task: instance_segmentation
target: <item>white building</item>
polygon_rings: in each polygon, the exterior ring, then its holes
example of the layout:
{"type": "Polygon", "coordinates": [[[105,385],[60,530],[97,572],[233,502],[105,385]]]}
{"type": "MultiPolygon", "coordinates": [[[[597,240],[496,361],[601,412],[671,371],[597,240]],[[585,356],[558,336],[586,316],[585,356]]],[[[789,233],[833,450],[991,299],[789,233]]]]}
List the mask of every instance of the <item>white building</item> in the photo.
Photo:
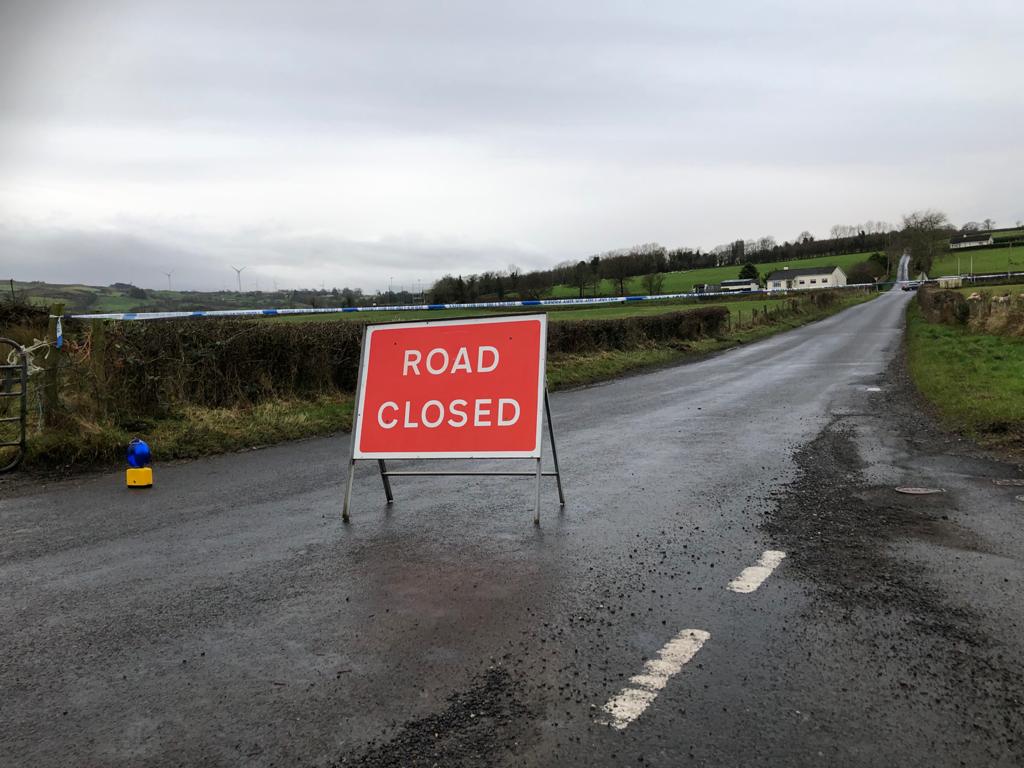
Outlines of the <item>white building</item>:
{"type": "Polygon", "coordinates": [[[723,292],[746,292],[757,291],[760,287],[758,281],[751,279],[729,279],[720,281],[720,290],[723,292]]]}
{"type": "Polygon", "coordinates": [[[799,290],[842,287],[847,285],[847,278],[845,272],[837,266],[820,266],[822,267],[792,268],[786,267],[769,274],[766,280],[766,286],[768,290],[799,290]]]}
{"type": "Polygon", "coordinates": [[[976,247],[983,246],[989,246],[994,244],[993,236],[989,233],[966,233],[954,235],[950,238],[949,249],[955,249],[976,247]]]}

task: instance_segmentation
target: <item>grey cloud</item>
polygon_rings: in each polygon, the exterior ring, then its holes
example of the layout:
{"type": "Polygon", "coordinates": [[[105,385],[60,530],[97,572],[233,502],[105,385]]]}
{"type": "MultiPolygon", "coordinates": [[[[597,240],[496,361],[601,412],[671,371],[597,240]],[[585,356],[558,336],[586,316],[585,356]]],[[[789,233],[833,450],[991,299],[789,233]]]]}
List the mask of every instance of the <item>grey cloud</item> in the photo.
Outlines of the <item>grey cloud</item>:
{"type": "Polygon", "coordinates": [[[17,279],[67,283],[107,284],[126,281],[147,288],[166,287],[165,272],[173,270],[173,285],[180,289],[201,290],[235,287],[235,275],[230,266],[246,266],[244,288],[270,290],[275,284],[282,288],[359,287],[369,291],[386,289],[393,278],[394,285],[412,289],[419,280],[425,286],[445,272],[460,273],[500,269],[512,263],[527,267],[547,266],[550,257],[501,245],[435,240],[410,236],[364,241],[257,229],[218,234],[174,227],[147,231],[133,231],[128,223],[118,230],[83,229],[13,222],[0,226],[0,273],[9,270],[17,279]]]}
{"type": "MultiPolygon", "coordinates": [[[[94,258],[89,232],[143,239],[157,255],[267,251],[276,264],[309,263],[308,239],[326,230],[328,261],[380,281],[379,270],[501,267],[507,250],[521,261],[580,257],[593,250],[669,236],[677,242],[719,242],[763,228],[824,231],[836,221],[897,218],[906,208],[944,206],[954,218],[1021,218],[1021,182],[995,178],[992,170],[1024,162],[1024,101],[1014,98],[1017,74],[1024,69],[1024,17],[1016,1],[839,4],[802,0],[765,4],[676,2],[324,2],[308,0],[214,3],[196,0],[7,0],[0,5],[0,201],[10,215],[47,220],[40,201],[22,202],[21,190],[86,188],[89,200],[111,197],[107,218],[78,222],[82,258],[94,258]],[[192,201],[210,186],[229,180],[267,191],[317,165],[341,188],[351,163],[401,142],[425,140],[467,149],[460,167],[427,163],[428,147],[408,163],[410,183],[431,172],[492,192],[466,169],[478,157],[480,177],[497,177],[517,164],[545,170],[530,201],[516,188],[503,202],[523,229],[510,246],[508,231],[463,233],[447,225],[406,243],[396,233],[423,227],[407,209],[387,208],[393,222],[367,237],[334,230],[328,217],[312,224],[284,217],[272,241],[245,238],[229,205],[197,212],[192,201]],[[231,218],[231,237],[195,226],[154,241],[159,216],[123,227],[119,217],[138,215],[137,197],[160,185],[180,190],[162,218],[202,213],[210,219],[231,218]],[[735,185],[735,195],[685,189],[693,176],[696,184],[735,185]],[[928,190],[928,199],[897,199],[894,176],[910,191],[928,190]],[[677,222],[698,219],[699,230],[678,232],[677,222]],[[807,178],[827,180],[808,199],[807,178]],[[572,215],[539,216],[545,207],[572,215]]],[[[440,211],[437,220],[457,223],[460,211],[440,211]]],[[[388,183],[403,183],[395,164],[388,183]]]]}

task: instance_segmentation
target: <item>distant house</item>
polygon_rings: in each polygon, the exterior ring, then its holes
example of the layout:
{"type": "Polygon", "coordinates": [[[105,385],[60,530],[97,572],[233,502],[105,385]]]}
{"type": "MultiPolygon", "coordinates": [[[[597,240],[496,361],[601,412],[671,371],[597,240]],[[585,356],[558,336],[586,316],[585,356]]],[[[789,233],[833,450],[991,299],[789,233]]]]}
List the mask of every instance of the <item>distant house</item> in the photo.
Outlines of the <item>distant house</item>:
{"type": "Polygon", "coordinates": [[[968,232],[951,236],[949,245],[950,249],[955,249],[994,245],[994,240],[991,233],[978,233],[968,232]]]}
{"type": "Polygon", "coordinates": [[[720,288],[722,292],[746,292],[757,291],[760,287],[758,281],[751,279],[730,279],[726,280],[722,280],[720,284],[720,288]]]}
{"type": "Polygon", "coordinates": [[[774,271],[767,276],[766,283],[767,289],[771,291],[778,290],[799,290],[842,287],[847,285],[847,278],[845,272],[837,266],[822,266],[802,268],[785,268],[774,271]]]}
{"type": "Polygon", "coordinates": [[[718,293],[721,287],[717,284],[708,284],[694,284],[694,292],[699,294],[706,293],[718,293]]]}

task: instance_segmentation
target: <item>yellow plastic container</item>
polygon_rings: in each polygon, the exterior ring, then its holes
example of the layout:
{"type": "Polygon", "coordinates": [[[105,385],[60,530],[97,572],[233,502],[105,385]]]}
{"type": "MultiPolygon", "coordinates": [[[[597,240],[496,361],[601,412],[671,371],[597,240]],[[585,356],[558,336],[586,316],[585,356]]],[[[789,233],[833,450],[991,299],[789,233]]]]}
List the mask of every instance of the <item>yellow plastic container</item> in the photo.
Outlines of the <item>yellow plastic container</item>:
{"type": "Polygon", "coordinates": [[[153,486],[153,475],[151,466],[141,468],[128,468],[126,474],[126,483],[129,488],[147,488],[153,486]]]}

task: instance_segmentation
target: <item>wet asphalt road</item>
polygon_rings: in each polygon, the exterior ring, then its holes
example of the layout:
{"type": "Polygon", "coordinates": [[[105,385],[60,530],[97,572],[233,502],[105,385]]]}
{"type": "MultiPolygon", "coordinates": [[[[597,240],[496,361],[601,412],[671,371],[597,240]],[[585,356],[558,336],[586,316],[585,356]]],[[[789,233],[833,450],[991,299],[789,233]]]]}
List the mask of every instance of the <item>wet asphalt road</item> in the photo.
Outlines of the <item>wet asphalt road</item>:
{"type": "Polygon", "coordinates": [[[1019,765],[1024,759],[1024,626],[1022,612],[1024,489],[993,482],[1024,477],[1019,468],[991,461],[928,427],[895,368],[907,295],[894,292],[819,323],[699,362],[551,397],[569,504],[559,511],[552,479],[545,482],[541,528],[531,525],[531,481],[517,479],[395,478],[396,504],[387,508],[373,464],[359,465],[351,525],[340,523],[347,435],[156,468],[156,488],[129,493],[119,472],[33,487],[0,486],[0,686],[0,765],[707,765],[1019,765]],[[710,637],[639,715],[621,730],[604,723],[603,707],[685,628],[710,637]],[[726,586],[770,548],[788,555],[754,592],[737,594],[726,586]],[[939,497],[896,497],[894,485],[932,485],[946,489],[939,497]]]}

